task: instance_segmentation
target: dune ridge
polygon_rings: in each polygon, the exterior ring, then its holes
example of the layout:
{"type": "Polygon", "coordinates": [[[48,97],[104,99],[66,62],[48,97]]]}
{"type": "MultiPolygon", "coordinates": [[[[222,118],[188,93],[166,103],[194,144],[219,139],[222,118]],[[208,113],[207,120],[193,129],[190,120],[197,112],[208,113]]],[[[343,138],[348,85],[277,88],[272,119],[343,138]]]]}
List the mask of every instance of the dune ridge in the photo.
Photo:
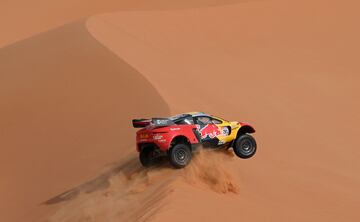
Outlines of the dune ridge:
{"type": "Polygon", "coordinates": [[[75,2],[70,0],[56,1],[34,0],[30,2],[25,2],[16,0],[10,1],[1,1],[0,11],[2,18],[0,25],[3,28],[0,37],[0,48],[12,44],[40,33],[48,31],[74,21],[86,18],[93,15],[103,13],[121,10],[125,11],[148,10],[176,10],[197,7],[208,7],[226,4],[232,4],[238,2],[245,2],[249,0],[222,0],[221,2],[214,0],[201,0],[171,1],[155,0],[147,1],[143,0],[134,2],[129,0],[117,1],[113,0],[99,1],[90,1],[79,0],[75,2]]]}

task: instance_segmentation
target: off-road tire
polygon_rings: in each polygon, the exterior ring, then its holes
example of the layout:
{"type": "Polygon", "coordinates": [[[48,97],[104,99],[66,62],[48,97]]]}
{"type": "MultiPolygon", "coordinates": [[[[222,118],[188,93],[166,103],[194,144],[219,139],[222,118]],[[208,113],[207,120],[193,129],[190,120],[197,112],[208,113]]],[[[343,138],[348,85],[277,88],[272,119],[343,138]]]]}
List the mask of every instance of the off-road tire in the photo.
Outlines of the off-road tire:
{"type": "Polygon", "coordinates": [[[169,155],[170,163],[176,168],[182,168],[189,164],[189,161],[190,163],[192,157],[192,153],[190,147],[186,144],[179,143],[181,144],[177,144],[170,149],[169,155]]]}
{"type": "Polygon", "coordinates": [[[256,141],[251,135],[247,134],[243,134],[239,136],[238,137],[235,141],[233,149],[235,154],[239,157],[243,159],[247,159],[253,156],[256,152],[257,146],[256,141]]]}
{"type": "Polygon", "coordinates": [[[150,167],[150,166],[154,165],[156,159],[154,154],[155,148],[151,146],[146,146],[142,148],[139,154],[139,158],[142,165],[142,166],[146,167],[150,167]]]}

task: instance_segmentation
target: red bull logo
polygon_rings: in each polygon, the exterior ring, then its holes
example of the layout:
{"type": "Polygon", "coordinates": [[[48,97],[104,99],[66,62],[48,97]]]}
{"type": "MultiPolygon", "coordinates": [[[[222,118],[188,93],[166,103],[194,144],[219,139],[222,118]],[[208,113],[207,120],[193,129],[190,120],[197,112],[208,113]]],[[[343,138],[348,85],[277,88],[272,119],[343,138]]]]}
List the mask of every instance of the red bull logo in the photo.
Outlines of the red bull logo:
{"type": "Polygon", "coordinates": [[[199,131],[201,135],[202,140],[203,139],[207,137],[211,138],[212,139],[216,137],[221,134],[221,130],[220,132],[219,127],[214,124],[208,124],[202,127],[199,125],[197,125],[199,131]]]}

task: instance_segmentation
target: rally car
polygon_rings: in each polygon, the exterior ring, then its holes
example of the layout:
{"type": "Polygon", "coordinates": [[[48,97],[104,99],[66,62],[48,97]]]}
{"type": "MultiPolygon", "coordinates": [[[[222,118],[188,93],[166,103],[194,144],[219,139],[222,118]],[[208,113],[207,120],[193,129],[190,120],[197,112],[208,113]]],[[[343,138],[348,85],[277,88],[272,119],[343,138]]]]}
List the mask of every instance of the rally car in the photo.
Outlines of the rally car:
{"type": "Polygon", "coordinates": [[[243,122],[227,121],[221,118],[206,114],[202,112],[190,112],[166,118],[138,119],[131,120],[134,128],[142,128],[136,132],[136,146],[139,153],[139,158],[142,165],[146,167],[153,165],[161,157],[165,156],[169,157],[170,163],[176,168],[184,168],[191,160],[192,154],[200,145],[205,148],[211,148],[215,149],[226,148],[233,148],[235,154],[239,157],[245,159],[252,157],[255,154],[257,146],[255,139],[250,134],[254,133],[255,129],[249,124],[243,122]]]}

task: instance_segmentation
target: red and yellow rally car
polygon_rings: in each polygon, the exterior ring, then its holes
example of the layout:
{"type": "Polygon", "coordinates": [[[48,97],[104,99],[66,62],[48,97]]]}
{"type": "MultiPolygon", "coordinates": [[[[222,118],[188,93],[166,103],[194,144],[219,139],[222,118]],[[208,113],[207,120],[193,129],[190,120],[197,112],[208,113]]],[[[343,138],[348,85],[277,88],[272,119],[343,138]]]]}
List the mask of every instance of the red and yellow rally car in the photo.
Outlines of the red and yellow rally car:
{"type": "Polygon", "coordinates": [[[250,124],[241,122],[227,121],[221,118],[206,114],[202,112],[192,112],[178,115],[167,118],[137,119],[132,120],[134,128],[143,128],[136,132],[136,143],[140,161],[143,166],[147,167],[152,165],[160,156],[168,156],[172,165],[177,168],[185,167],[191,160],[193,151],[200,145],[206,148],[228,148],[232,147],[236,155],[241,158],[246,159],[251,157],[255,154],[257,146],[255,139],[250,135],[256,131],[250,124]]]}

